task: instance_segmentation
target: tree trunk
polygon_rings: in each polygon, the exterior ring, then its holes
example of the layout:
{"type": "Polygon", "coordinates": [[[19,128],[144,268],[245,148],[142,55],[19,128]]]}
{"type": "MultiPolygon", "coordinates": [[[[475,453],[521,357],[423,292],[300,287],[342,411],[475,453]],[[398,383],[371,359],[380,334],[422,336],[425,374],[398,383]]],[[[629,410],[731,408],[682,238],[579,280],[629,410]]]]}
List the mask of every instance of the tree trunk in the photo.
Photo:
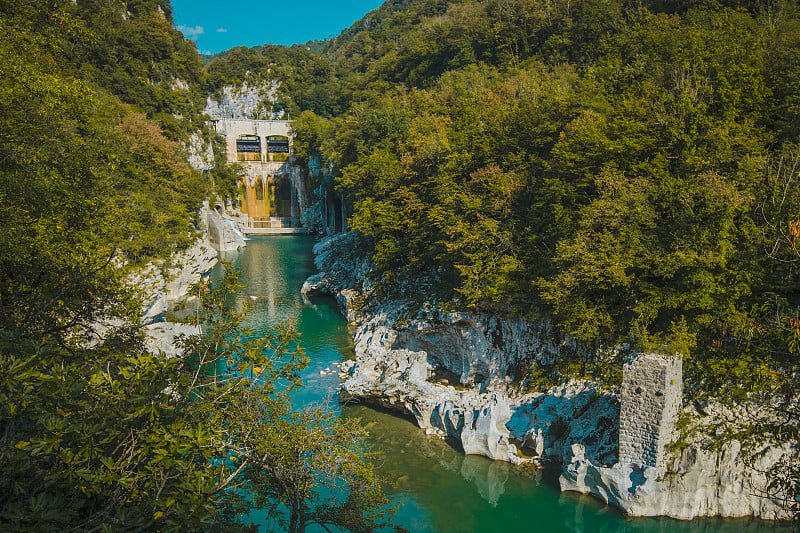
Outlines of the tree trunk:
{"type": "Polygon", "coordinates": [[[289,533],[304,533],[306,523],[304,515],[304,509],[299,500],[292,499],[291,504],[291,511],[289,529],[289,533]]]}

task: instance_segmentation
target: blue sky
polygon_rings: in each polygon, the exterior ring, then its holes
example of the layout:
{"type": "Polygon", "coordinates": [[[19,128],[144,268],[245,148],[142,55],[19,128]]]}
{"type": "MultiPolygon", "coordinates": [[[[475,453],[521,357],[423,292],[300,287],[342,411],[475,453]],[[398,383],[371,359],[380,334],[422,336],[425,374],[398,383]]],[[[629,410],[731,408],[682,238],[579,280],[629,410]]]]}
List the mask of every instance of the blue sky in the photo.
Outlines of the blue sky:
{"type": "Polygon", "coordinates": [[[175,27],[182,31],[184,36],[195,41],[201,53],[214,53],[237,46],[254,46],[267,43],[288,45],[335,36],[381,4],[383,0],[357,0],[345,2],[336,2],[321,0],[289,0],[281,2],[272,2],[265,0],[171,0],[175,27]]]}

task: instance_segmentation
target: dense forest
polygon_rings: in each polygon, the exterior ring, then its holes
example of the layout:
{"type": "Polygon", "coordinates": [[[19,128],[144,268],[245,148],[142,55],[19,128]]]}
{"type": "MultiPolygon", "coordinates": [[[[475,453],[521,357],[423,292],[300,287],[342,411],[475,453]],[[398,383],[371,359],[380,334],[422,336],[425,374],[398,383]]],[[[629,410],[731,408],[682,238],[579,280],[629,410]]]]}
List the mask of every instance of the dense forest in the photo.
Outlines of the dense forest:
{"type": "MultiPolygon", "coordinates": [[[[800,437],[800,254],[800,7],[795,0],[756,1],[500,0],[390,0],[329,42],[233,49],[202,62],[193,44],[173,28],[169,0],[0,0],[0,210],[0,469],[0,525],[14,529],[189,528],[233,528],[254,504],[283,517],[276,501],[293,504],[282,525],[293,531],[317,520],[365,532],[387,520],[375,476],[350,445],[328,436],[361,432],[319,413],[290,416],[279,381],[296,386],[296,370],[304,363],[288,330],[254,344],[240,344],[242,317],[220,305],[237,281],[197,292],[215,336],[188,344],[186,359],[165,361],[144,352],[138,320],[139,296],[125,281],[130,270],[189,246],[196,236],[196,209],[204,197],[230,194],[237,173],[221,159],[207,177],[185,164],[185,143],[194,132],[211,139],[202,112],[206,96],[245,81],[278,83],[278,99],[269,105],[294,117],[295,151],[301,164],[322,158],[347,201],[350,227],[373,264],[374,297],[432,302],[446,309],[477,309],[555,322],[560,334],[577,338],[597,356],[520,370],[556,381],[580,374],[613,386],[619,380],[620,355],[604,348],[623,345],[683,354],[686,402],[761,403],[771,414],[754,426],[730,429],[724,436],[789,442],[800,437]],[[316,472],[343,467],[355,482],[346,501],[307,507],[316,472]],[[247,353],[241,370],[263,368],[265,379],[204,383],[196,369],[234,352],[247,353]],[[261,491],[266,501],[249,501],[220,481],[242,473],[241,483],[261,491]],[[264,431],[256,436],[213,412],[223,406],[264,431]],[[285,426],[259,425],[252,398],[285,426]],[[309,427],[321,438],[282,441],[274,433],[297,434],[309,427]],[[100,319],[113,324],[112,332],[95,343],[100,319]],[[299,454],[334,461],[305,464],[290,461],[299,454]],[[222,434],[245,444],[235,454],[222,434]]],[[[782,471],[778,481],[795,491],[800,461],[782,471]]]]}
{"type": "Polygon", "coordinates": [[[371,247],[381,285],[389,294],[433,294],[447,305],[553,317],[564,331],[594,346],[628,342],[644,347],[668,345],[685,355],[693,396],[728,394],[735,398],[778,384],[778,390],[797,390],[797,329],[798,143],[799,24],[797,7],[793,2],[746,5],[588,2],[541,4],[530,2],[417,2],[395,11],[380,10],[370,19],[372,30],[353,28],[332,44],[328,54],[352,74],[337,83],[377,88],[378,98],[369,91],[329,128],[325,118],[305,114],[298,126],[340,170],[339,184],[354,204],[351,224],[371,247]]]}
{"type": "MultiPolygon", "coordinates": [[[[238,83],[243,75],[268,79],[283,53],[282,103],[294,115],[298,158],[324,157],[350,206],[350,226],[374,264],[375,297],[433,302],[446,309],[478,309],[533,318],[552,318],[562,333],[580,340],[598,355],[525,370],[552,382],[580,374],[612,385],[619,382],[622,357],[603,348],[624,345],[683,354],[686,374],[686,400],[701,406],[712,398],[736,405],[751,401],[769,408],[769,423],[727,430],[726,436],[797,439],[800,422],[800,302],[797,241],[800,234],[800,14],[797,2],[561,0],[407,0],[386,3],[314,53],[301,47],[237,49],[208,63],[209,75],[214,84],[238,83]]],[[[798,474],[796,465],[785,478],[791,487],[798,474]]]]}
{"type": "Polygon", "coordinates": [[[201,284],[190,289],[198,304],[189,321],[204,325],[204,334],[183,339],[183,357],[168,359],[147,351],[144,340],[142,287],[133,285],[131,273],[147,265],[168,268],[171,254],[189,248],[199,236],[198,208],[209,195],[226,195],[238,176],[220,154],[214,168],[204,175],[190,168],[185,147],[193,134],[214,141],[202,115],[206,72],[194,45],[174,29],[168,0],[0,0],[0,273],[0,529],[7,531],[52,531],[165,530],[243,531],[254,508],[283,530],[297,532],[314,523],[356,531],[378,530],[389,517],[379,479],[360,455],[364,430],[323,410],[294,410],[288,395],[301,384],[297,372],[308,363],[290,326],[256,340],[242,327],[244,312],[226,307],[230,295],[241,288],[233,271],[215,285],[201,284]]]}

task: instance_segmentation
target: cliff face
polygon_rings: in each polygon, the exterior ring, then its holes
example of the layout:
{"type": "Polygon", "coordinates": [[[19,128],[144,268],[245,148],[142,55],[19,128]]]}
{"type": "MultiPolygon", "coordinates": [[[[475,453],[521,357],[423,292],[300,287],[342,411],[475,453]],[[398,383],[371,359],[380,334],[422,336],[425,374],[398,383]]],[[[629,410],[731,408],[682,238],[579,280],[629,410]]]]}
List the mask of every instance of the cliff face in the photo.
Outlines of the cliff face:
{"type": "Polygon", "coordinates": [[[245,245],[245,238],[239,229],[236,220],[230,217],[223,216],[220,212],[204,207],[201,213],[201,217],[205,217],[208,234],[208,241],[212,248],[220,252],[225,252],[237,250],[245,245]]]}
{"type": "Polygon", "coordinates": [[[205,231],[193,246],[175,255],[169,263],[150,264],[131,278],[131,283],[143,289],[148,300],[141,320],[146,324],[152,323],[157,317],[167,310],[168,304],[184,297],[191,285],[207,277],[218,260],[216,252],[209,243],[205,231]]]}
{"type": "Polygon", "coordinates": [[[192,284],[208,279],[212,269],[218,261],[217,251],[210,245],[207,231],[205,229],[191,247],[173,256],[169,262],[151,263],[131,277],[131,283],[143,290],[146,299],[141,318],[146,334],[146,346],[151,353],[161,353],[167,357],[175,357],[180,355],[182,351],[177,340],[182,335],[187,336],[201,334],[200,326],[188,324],[164,322],[161,316],[172,303],[185,298],[192,284]]]}
{"type": "MultiPolygon", "coordinates": [[[[368,260],[353,256],[354,235],[342,234],[323,240],[314,248],[320,273],[309,279],[303,287],[303,293],[324,292],[335,295],[355,324],[355,359],[340,388],[340,399],[371,403],[411,414],[426,433],[457,442],[464,452],[516,463],[551,461],[566,465],[560,481],[562,489],[591,494],[633,516],[665,515],[685,519],[704,516],[782,518],[786,516],[778,502],[760,496],[756,489],[765,487],[765,477],[744,464],[738,442],[730,442],[717,452],[706,451],[699,443],[691,444],[677,455],[670,455],[665,463],[651,466],[618,461],[620,422],[620,391],[602,391],[592,382],[576,381],[538,393],[519,394],[514,373],[528,361],[551,363],[564,350],[580,350],[572,341],[553,336],[550,323],[501,318],[488,313],[446,313],[428,305],[412,316],[398,301],[361,309],[362,293],[370,289],[366,276],[370,266],[368,260]]],[[[780,451],[767,450],[756,467],[767,467],[780,457],[780,451]]],[[[658,436],[661,451],[664,437],[658,436]]]]}
{"type": "Polygon", "coordinates": [[[367,311],[358,309],[359,294],[368,286],[365,276],[369,269],[369,262],[353,257],[354,235],[341,234],[322,241],[315,248],[317,265],[321,272],[308,280],[303,289],[304,293],[325,292],[335,295],[346,310],[350,320],[358,323],[355,334],[356,360],[340,390],[342,400],[356,399],[407,412],[414,416],[419,426],[429,434],[456,440],[467,454],[476,454],[517,463],[547,460],[564,461],[569,442],[582,442],[591,457],[603,464],[613,463],[616,455],[619,409],[614,393],[600,391],[592,382],[578,381],[540,393],[520,394],[513,380],[515,369],[527,361],[552,362],[563,349],[576,349],[570,340],[557,340],[551,333],[549,323],[502,319],[487,313],[445,313],[433,308],[425,308],[412,318],[404,317],[404,309],[395,301],[367,311]]]}
{"type": "Polygon", "coordinates": [[[339,391],[343,400],[354,398],[405,411],[413,415],[419,426],[430,434],[457,440],[466,454],[479,454],[494,459],[518,463],[548,459],[562,461],[566,442],[583,442],[591,457],[603,463],[613,462],[617,438],[615,422],[618,418],[618,409],[613,395],[599,392],[590,382],[577,382],[551,389],[546,393],[516,394],[510,378],[511,369],[523,359],[531,357],[551,357],[556,347],[540,342],[533,342],[541,324],[507,323],[486,315],[429,312],[427,317],[414,318],[401,328],[397,326],[398,318],[390,303],[358,324],[355,335],[356,363],[339,391]]]}
{"type": "Polygon", "coordinates": [[[205,113],[214,118],[240,118],[245,119],[258,118],[260,112],[263,119],[276,119],[281,118],[278,114],[271,112],[271,106],[275,103],[278,86],[276,81],[258,83],[251,85],[245,82],[240,87],[225,86],[219,95],[207,97],[205,113]]]}
{"type": "Polygon", "coordinates": [[[752,516],[773,520],[791,518],[779,501],[765,496],[768,480],[764,472],[783,457],[785,450],[778,448],[766,448],[750,467],[743,459],[740,441],[726,442],[718,451],[707,450],[699,443],[692,443],[681,451],[670,456],[665,468],[648,467],[632,463],[616,463],[611,468],[599,466],[585,456],[583,448],[578,444],[572,445],[572,460],[566,465],[559,480],[562,491],[574,491],[592,495],[632,516],[654,516],[663,515],[681,519],[717,516],[731,518],[752,516]]]}

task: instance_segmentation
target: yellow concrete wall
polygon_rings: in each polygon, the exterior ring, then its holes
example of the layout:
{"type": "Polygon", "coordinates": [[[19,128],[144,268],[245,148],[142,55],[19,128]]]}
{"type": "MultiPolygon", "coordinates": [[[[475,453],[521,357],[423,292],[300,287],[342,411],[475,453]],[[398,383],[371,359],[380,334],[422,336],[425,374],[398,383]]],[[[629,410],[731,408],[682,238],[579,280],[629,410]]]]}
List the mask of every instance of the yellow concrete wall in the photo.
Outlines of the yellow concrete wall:
{"type": "MultiPolygon", "coordinates": [[[[239,194],[241,210],[251,218],[260,219],[272,217],[292,217],[292,195],[290,189],[285,189],[286,184],[277,182],[265,183],[267,175],[282,175],[286,173],[286,167],[292,165],[291,153],[293,140],[291,133],[291,125],[289,121],[271,121],[236,119],[216,119],[215,124],[217,131],[225,137],[229,161],[240,161],[247,174],[240,185],[239,194]],[[240,153],[236,151],[236,139],[242,135],[258,135],[262,142],[262,154],[246,152],[240,153]],[[273,152],[269,152],[267,148],[268,139],[273,136],[289,140],[290,154],[273,152]],[[261,199],[257,198],[259,187],[263,194],[261,199]]],[[[291,188],[291,181],[287,184],[291,188]]]]}
{"type": "Polygon", "coordinates": [[[251,187],[243,183],[240,186],[240,200],[241,210],[249,216],[253,218],[270,217],[271,213],[270,205],[274,203],[274,193],[273,188],[268,184],[264,184],[259,176],[251,187]],[[261,193],[259,195],[259,188],[261,193]]]}
{"type": "Polygon", "coordinates": [[[247,185],[245,181],[240,183],[240,202],[241,210],[251,218],[278,217],[292,217],[292,203],[291,183],[288,178],[283,178],[278,181],[269,181],[264,183],[259,175],[252,185],[247,185]],[[260,187],[262,194],[258,195],[260,187]]]}

